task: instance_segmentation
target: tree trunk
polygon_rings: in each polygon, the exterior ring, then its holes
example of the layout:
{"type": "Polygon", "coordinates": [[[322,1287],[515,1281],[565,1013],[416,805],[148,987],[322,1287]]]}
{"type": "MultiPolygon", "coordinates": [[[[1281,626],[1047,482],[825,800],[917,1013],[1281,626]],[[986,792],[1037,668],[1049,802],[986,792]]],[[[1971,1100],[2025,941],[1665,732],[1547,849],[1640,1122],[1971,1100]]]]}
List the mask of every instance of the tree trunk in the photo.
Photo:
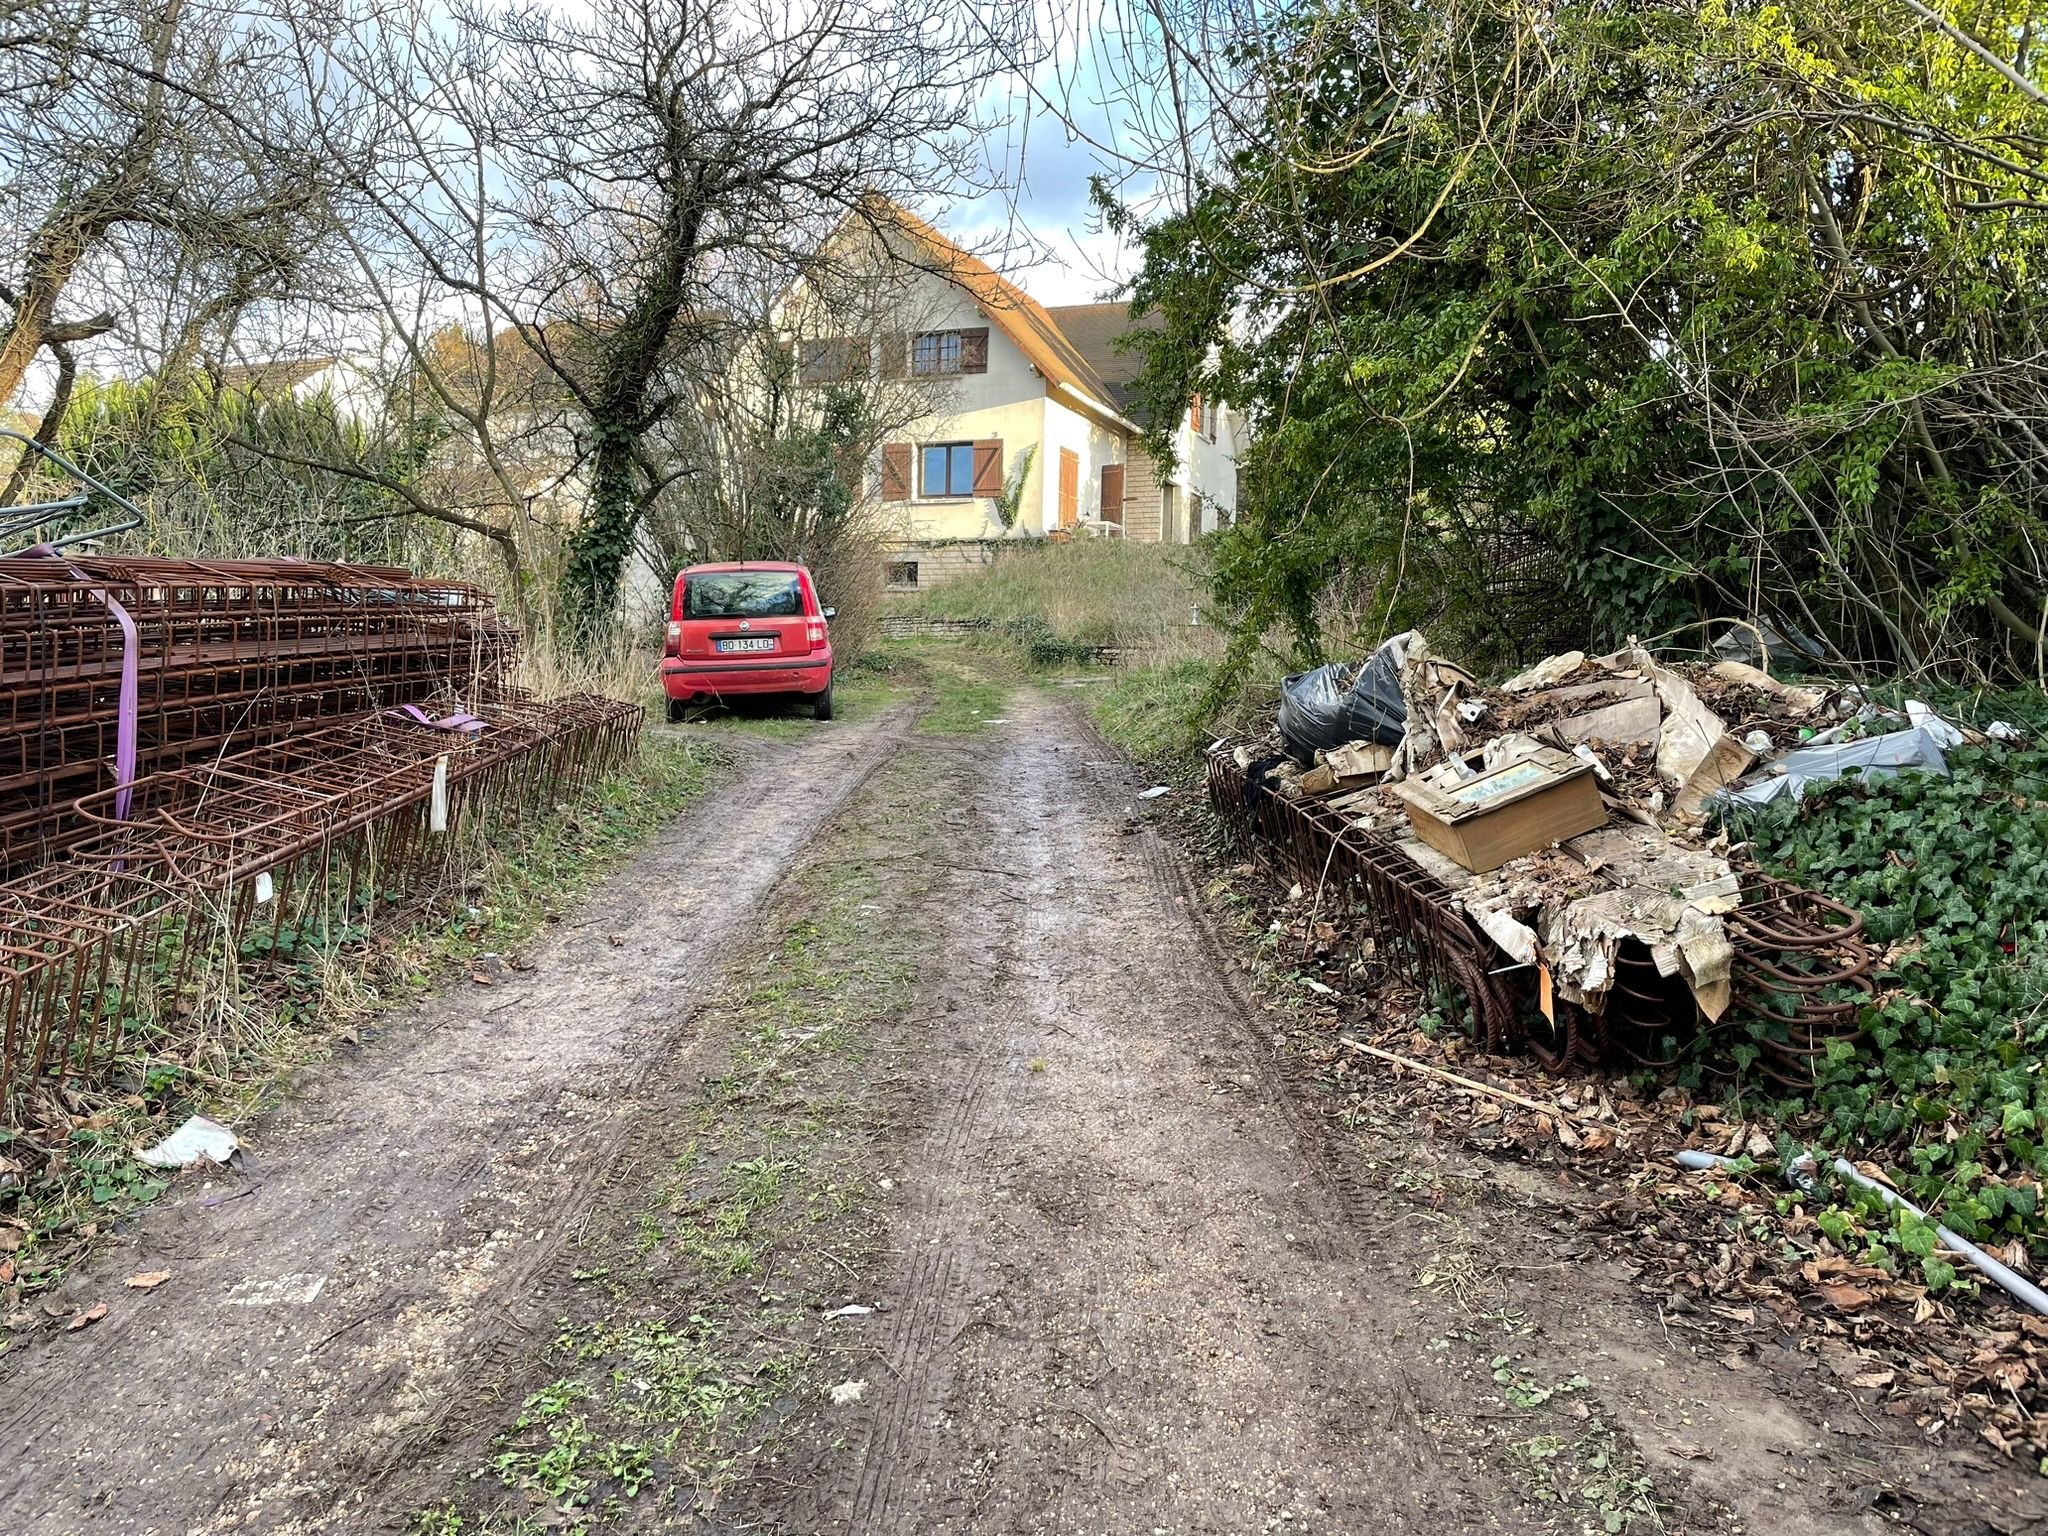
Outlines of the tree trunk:
{"type": "MultiPolygon", "coordinates": [[[[76,375],[76,357],[67,346],[56,342],[50,349],[59,362],[59,374],[51,401],[31,439],[46,448],[54,446],[73,391],[76,375]]],[[[33,447],[24,446],[19,459],[4,488],[0,488],[0,506],[13,504],[41,457],[33,447]]]]}
{"type": "Polygon", "coordinates": [[[703,214],[701,200],[695,190],[672,192],[662,257],[624,322],[607,340],[604,383],[590,409],[594,438],[591,489],[585,517],[572,538],[562,581],[563,608],[580,643],[594,639],[612,614],[642,508],[635,472],[638,440],[647,429],[648,390],[671,345],[696,257],[703,214]]]}
{"type": "Polygon", "coordinates": [[[101,231],[68,217],[56,229],[45,228],[29,260],[26,282],[13,307],[13,317],[0,344],[0,408],[13,401],[38,351],[43,347],[64,289],[87,251],[101,231]]]}
{"type": "Polygon", "coordinates": [[[562,580],[565,613],[580,639],[595,638],[615,607],[624,567],[630,555],[641,506],[635,481],[633,433],[623,426],[599,426],[593,457],[591,488],[586,514],[572,537],[562,580]]]}

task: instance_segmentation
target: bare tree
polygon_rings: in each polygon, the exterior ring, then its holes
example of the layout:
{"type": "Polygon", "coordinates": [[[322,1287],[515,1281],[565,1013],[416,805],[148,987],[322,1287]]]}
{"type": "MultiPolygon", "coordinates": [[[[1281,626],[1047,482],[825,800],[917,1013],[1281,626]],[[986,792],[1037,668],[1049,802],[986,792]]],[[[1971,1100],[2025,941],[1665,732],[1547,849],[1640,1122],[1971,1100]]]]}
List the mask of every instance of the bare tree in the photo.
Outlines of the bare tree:
{"type": "Polygon", "coordinates": [[[251,8],[187,0],[104,7],[77,0],[20,0],[0,13],[0,214],[13,237],[11,254],[0,258],[0,404],[14,399],[39,352],[95,339],[142,315],[188,341],[259,300],[291,292],[329,222],[326,194],[337,168],[331,157],[315,154],[299,128],[306,97],[305,53],[312,28],[251,8]]]}
{"type": "Polygon", "coordinates": [[[565,609],[586,626],[610,613],[643,511],[688,466],[666,457],[663,424],[696,408],[730,351],[721,341],[745,295],[814,267],[823,238],[874,191],[897,197],[965,189],[978,166],[967,129],[1000,55],[990,44],[998,20],[941,0],[746,0],[722,6],[601,0],[584,22],[536,8],[468,12],[464,20],[491,49],[495,90],[476,136],[494,145],[508,187],[494,214],[517,228],[490,299],[574,399],[587,499],[562,578],[565,609]]]}

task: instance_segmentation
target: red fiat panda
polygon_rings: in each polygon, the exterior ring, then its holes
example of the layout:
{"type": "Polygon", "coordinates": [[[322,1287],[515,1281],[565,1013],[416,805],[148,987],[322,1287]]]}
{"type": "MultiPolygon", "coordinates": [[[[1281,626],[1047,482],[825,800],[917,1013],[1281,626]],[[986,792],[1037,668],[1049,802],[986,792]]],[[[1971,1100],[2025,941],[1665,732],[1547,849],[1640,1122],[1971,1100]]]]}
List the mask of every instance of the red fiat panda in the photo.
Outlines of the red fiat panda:
{"type": "Polygon", "coordinates": [[[821,606],[809,571],[801,565],[773,561],[695,565],[677,576],[660,673],[670,722],[680,721],[688,704],[745,695],[788,695],[809,698],[817,720],[833,718],[833,660],[827,623],[835,611],[821,606]]]}

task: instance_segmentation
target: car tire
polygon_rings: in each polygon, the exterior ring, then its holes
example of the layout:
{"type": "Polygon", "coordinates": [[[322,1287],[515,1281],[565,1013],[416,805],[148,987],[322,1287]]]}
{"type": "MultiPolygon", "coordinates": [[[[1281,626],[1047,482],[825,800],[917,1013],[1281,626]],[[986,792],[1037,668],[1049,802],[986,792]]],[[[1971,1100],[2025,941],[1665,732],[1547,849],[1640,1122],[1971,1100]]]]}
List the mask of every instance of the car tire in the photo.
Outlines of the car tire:
{"type": "Polygon", "coordinates": [[[826,688],[814,698],[813,705],[814,720],[829,721],[833,719],[834,708],[833,701],[833,681],[828,677],[826,688]]]}
{"type": "Polygon", "coordinates": [[[686,717],[687,701],[670,698],[666,702],[666,719],[669,724],[678,724],[683,723],[686,717]]]}

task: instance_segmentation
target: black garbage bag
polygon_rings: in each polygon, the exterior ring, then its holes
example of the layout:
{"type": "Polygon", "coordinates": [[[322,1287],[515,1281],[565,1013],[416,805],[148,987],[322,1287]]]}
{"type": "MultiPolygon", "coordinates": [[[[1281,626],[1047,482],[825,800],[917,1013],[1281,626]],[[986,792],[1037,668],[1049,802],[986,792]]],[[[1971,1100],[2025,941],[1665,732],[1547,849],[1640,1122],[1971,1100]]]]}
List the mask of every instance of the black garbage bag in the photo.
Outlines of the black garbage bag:
{"type": "Polygon", "coordinates": [[[1383,645],[1362,665],[1334,664],[1284,678],[1277,727],[1290,752],[1304,765],[1311,763],[1315,752],[1362,740],[1390,747],[1399,745],[1406,732],[1406,704],[1399,686],[1403,636],[1383,645]]]}

